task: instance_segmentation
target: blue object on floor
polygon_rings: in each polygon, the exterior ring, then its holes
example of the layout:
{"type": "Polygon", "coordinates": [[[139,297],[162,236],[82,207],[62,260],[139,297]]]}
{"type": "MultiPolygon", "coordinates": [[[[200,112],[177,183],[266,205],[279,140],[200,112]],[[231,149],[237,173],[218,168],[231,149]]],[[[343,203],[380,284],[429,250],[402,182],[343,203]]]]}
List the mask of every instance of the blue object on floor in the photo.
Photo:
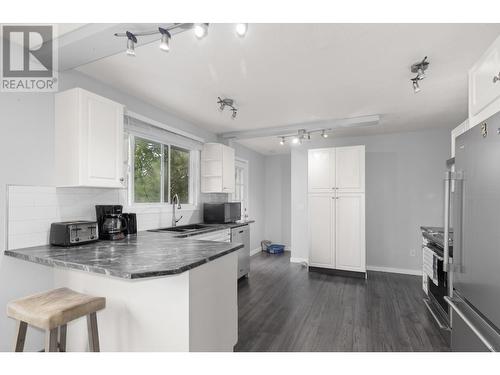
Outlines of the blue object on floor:
{"type": "Polygon", "coordinates": [[[284,250],[285,246],[280,244],[271,244],[267,246],[267,252],[271,254],[279,254],[284,252],[284,250]]]}

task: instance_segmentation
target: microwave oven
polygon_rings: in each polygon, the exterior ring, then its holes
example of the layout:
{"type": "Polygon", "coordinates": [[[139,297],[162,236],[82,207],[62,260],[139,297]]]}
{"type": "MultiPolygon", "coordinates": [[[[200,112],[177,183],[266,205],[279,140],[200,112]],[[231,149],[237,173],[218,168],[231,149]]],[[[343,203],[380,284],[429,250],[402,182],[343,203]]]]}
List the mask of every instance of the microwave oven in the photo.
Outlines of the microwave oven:
{"type": "Polygon", "coordinates": [[[229,223],[235,222],[241,219],[241,202],[226,202],[224,203],[204,203],[203,210],[204,223],[210,223],[208,224],[216,223],[220,224],[229,223]]]}

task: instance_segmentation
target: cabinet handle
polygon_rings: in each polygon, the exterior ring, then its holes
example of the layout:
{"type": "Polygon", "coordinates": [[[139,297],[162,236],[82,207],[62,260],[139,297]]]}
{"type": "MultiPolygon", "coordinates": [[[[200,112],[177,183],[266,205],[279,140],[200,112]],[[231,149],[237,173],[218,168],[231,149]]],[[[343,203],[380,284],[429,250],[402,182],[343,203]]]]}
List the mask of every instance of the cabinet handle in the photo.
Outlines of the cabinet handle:
{"type": "Polygon", "coordinates": [[[493,83],[497,83],[496,82],[500,81],[500,71],[497,76],[496,74],[493,78],[493,83]]]}
{"type": "Polygon", "coordinates": [[[122,177],[118,180],[121,182],[124,182],[124,177],[122,177]]]}

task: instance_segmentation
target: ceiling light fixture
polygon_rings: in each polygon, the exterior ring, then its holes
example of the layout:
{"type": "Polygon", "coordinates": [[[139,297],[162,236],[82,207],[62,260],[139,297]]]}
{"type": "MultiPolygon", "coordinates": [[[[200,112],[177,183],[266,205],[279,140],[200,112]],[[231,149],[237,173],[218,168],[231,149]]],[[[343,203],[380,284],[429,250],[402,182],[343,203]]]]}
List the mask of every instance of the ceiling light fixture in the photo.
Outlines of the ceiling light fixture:
{"type": "MultiPolygon", "coordinates": [[[[177,34],[189,30],[194,30],[196,37],[200,39],[207,36],[209,23],[174,23],[164,27],[158,27],[152,30],[130,32],[130,31],[115,33],[114,36],[119,37],[127,37],[127,54],[131,56],[135,56],[135,46],[138,42],[138,37],[148,37],[160,34],[160,44],[159,46],[162,51],[168,52],[170,49],[170,41],[172,37],[172,34],[177,34]]],[[[152,42],[151,38],[148,38],[143,44],[152,42]]]]}
{"type": "Polygon", "coordinates": [[[159,27],[158,29],[161,35],[160,44],[159,48],[163,51],[168,52],[170,49],[170,42],[171,36],[170,32],[166,29],[159,27]]]}
{"type": "Polygon", "coordinates": [[[305,141],[309,141],[313,138],[311,136],[317,133],[321,135],[323,138],[327,138],[329,136],[326,132],[332,129],[321,129],[313,130],[299,129],[296,134],[278,136],[279,140],[280,138],[279,144],[284,146],[287,138],[291,138],[291,143],[296,145],[297,144],[301,144],[305,141]]]}
{"type": "Polygon", "coordinates": [[[425,72],[428,68],[430,63],[427,60],[427,56],[425,56],[423,60],[417,63],[412,64],[410,69],[412,73],[417,73],[417,74],[414,78],[410,79],[414,93],[417,93],[421,91],[421,89],[419,85],[419,81],[423,80],[426,76],[425,72]]]}
{"type": "Polygon", "coordinates": [[[207,35],[208,31],[208,23],[196,23],[198,24],[194,24],[194,33],[197,38],[200,39],[204,38],[207,35]]]}
{"type": "Polygon", "coordinates": [[[137,39],[135,35],[128,31],[126,32],[127,40],[127,45],[126,54],[130,56],[135,56],[135,43],[137,43],[137,39]]]}
{"type": "Polygon", "coordinates": [[[219,110],[222,111],[227,107],[229,107],[232,112],[232,116],[231,114],[232,119],[235,119],[237,116],[238,110],[239,109],[234,106],[234,100],[230,98],[226,98],[222,99],[221,97],[218,97],[217,104],[219,104],[219,110]]]}
{"type": "Polygon", "coordinates": [[[246,35],[248,28],[248,24],[246,23],[239,23],[237,24],[236,25],[236,33],[239,37],[243,37],[246,35]]]}

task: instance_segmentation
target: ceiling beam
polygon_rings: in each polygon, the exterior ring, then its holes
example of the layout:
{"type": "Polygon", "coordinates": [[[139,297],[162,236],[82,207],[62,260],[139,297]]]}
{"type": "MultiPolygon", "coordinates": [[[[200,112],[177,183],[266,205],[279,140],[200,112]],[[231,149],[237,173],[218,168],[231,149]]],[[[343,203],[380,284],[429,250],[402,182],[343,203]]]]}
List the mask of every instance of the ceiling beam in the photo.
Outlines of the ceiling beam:
{"type": "Polygon", "coordinates": [[[346,128],[370,126],[377,125],[380,120],[380,115],[370,115],[366,116],[363,116],[351,118],[327,120],[296,124],[287,126],[269,128],[242,130],[244,131],[227,132],[218,135],[224,139],[246,139],[266,137],[277,136],[284,136],[296,134],[298,130],[303,129],[307,131],[322,130],[322,129],[331,130],[342,128],[346,128]]]}

